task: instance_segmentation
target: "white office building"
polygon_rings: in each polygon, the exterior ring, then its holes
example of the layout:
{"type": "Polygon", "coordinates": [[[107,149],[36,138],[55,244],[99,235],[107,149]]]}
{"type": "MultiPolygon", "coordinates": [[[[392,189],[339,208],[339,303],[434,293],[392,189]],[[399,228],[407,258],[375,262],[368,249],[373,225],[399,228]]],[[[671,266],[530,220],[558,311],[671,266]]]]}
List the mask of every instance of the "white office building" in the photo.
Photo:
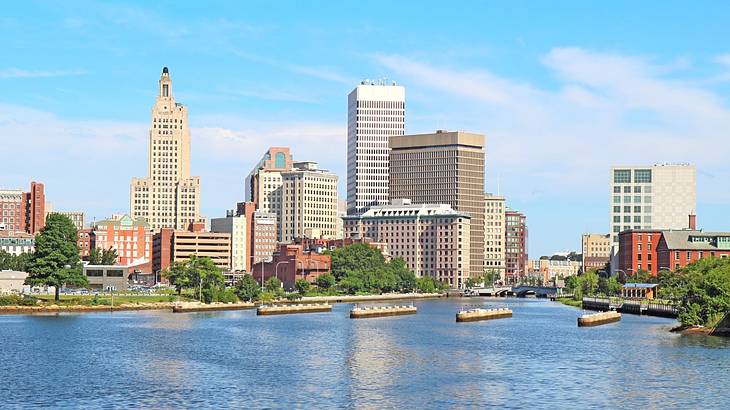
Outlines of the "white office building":
{"type": "Polygon", "coordinates": [[[247,245],[249,239],[247,233],[247,222],[244,214],[236,216],[232,210],[227,212],[226,218],[211,218],[211,232],[220,233],[230,233],[231,271],[246,271],[247,245]]]}
{"type": "Polygon", "coordinates": [[[696,213],[696,168],[691,164],[658,164],[651,166],[615,166],[611,168],[610,197],[610,234],[615,254],[617,250],[619,232],[631,229],[683,229],[688,227],[689,215],[696,213]]]}
{"type": "Polygon", "coordinates": [[[405,87],[383,81],[372,81],[364,80],[348,96],[348,134],[347,157],[347,215],[360,215],[373,206],[389,204],[389,137],[404,135],[405,105],[405,87]]]}

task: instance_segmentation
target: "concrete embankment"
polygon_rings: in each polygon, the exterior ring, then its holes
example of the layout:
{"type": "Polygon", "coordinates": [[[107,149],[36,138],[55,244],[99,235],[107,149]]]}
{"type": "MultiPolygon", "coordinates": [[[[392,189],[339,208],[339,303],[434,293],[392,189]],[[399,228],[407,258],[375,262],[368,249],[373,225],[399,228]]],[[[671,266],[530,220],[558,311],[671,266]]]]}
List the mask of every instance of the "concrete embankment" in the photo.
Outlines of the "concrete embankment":
{"type": "Polygon", "coordinates": [[[372,307],[357,307],[352,309],[350,313],[350,318],[354,319],[393,316],[416,314],[418,309],[414,306],[376,306],[372,307]]]}
{"type": "Polygon", "coordinates": [[[290,314],[307,313],[330,312],[332,309],[332,305],[326,304],[288,304],[284,305],[266,305],[258,307],[257,311],[257,315],[273,315],[290,314]]]}
{"type": "Polygon", "coordinates": [[[579,327],[583,327],[596,326],[619,321],[621,318],[621,314],[615,311],[608,311],[592,314],[586,314],[579,317],[577,321],[579,327]]]}
{"type": "Polygon", "coordinates": [[[112,306],[108,305],[54,305],[32,306],[0,306],[0,314],[32,314],[61,313],[67,312],[74,313],[88,313],[101,312],[124,311],[151,310],[167,310],[173,308],[174,302],[158,302],[155,303],[121,304],[112,306]]]}
{"type": "Polygon", "coordinates": [[[435,293],[400,293],[398,294],[364,295],[352,295],[330,296],[322,296],[304,297],[300,300],[303,302],[330,303],[342,303],[367,302],[401,300],[406,300],[429,299],[445,297],[445,294],[435,293]]]}
{"type": "Polygon", "coordinates": [[[512,310],[507,308],[489,309],[472,309],[460,311],[456,315],[456,322],[469,322],[505,318],[513,317],[512,310]]]}
{"type": "Polygon", "coordinates": [[[172,306],[172,311],[175,313],[197,312],[218,311],[253,309],[257,306],[253,303],[248,303],[244,302],[238,303],[217,303],[205,304],[197,302],[184,302],[172,306]]]}

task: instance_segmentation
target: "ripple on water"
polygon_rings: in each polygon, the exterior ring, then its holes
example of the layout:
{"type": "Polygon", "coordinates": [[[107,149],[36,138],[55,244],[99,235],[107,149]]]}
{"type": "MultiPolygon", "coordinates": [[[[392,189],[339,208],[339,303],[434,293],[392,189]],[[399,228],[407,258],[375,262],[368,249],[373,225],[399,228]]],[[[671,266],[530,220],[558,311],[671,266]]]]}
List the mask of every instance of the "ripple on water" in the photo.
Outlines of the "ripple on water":
{"type": "Polygon", "coordinates": [[[177,314],[159,311],[33,316],[0,316],[0,338],[3,342],[3,358],[0,362],[0,394],[5,408],[47,407],[68,408],[134,407],[153,408],[230,407],[256,408],[478,408],[490,406],[525,408],[547,403],[556,408],[614,408],[661,407],[722,408],[730,386],[730,342],[726,339],[669,334],[673,320],[625,315],[619,323],[592,328],[577,328],[575,319],[580,310],[543,300],[477,298],[468,300],[448,299],[415,302],[419,309],[416,315],[351,321],[346,315],[351,305],[336,305],[331,313],[257,317],[253,311],[177,314]],[[464,304],[512,308],[513,318],[462,324],[454,322],[455,312],[464,304]]]}

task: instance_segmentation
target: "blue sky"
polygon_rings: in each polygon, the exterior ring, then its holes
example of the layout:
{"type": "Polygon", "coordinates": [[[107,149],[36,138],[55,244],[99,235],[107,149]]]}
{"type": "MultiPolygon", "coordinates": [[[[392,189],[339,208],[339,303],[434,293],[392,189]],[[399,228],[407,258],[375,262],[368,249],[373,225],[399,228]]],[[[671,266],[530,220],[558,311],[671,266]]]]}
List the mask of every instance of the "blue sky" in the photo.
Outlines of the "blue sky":
{"type": "Polygon", "coordinates": [[[26,188],[32,179],[47,183],[47,196],[57,210],[83,209],[90,220],[129,210],[129,179],[146,174],[148,124],[161,67],[170,66],[176,100],[188,106],[193,139],[192,174],[202,176],[202,212],[208,217],[220,216],[243,197],[243,178],[269,145],[291,145],[295,158],[316,160],[340,175],[340,192],[344,196],[347,94],[362,78],[390,78],[407,87],[406,133],[428,132],[438,128],[468,130],[487,135],[486,189],[507,195],[509,205],[528,214],[531,257],[580,247],[580,233],[608,231],[608,176],[611,164],[650,164],[658,162],[691,162],[698,167],[698,223],[709,230],[728,230],[730,159],[730,45],[729,4],[721,2],[500,2],[289,2],[168,2],[106,3],[68,1],[63,3],[33,2],[6,4],[0,17],[0,136],[2,151],[1,187],[26,188]]]}

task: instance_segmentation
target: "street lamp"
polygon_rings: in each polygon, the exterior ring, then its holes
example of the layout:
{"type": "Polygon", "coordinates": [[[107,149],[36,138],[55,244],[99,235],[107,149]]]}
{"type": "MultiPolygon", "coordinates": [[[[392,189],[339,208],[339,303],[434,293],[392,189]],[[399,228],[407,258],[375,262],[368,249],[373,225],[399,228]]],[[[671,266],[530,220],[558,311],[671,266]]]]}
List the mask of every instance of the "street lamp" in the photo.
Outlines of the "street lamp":
{"type": "MultiPolygon", "coordinates": [[[[261,258],[261,289],[263,292],[264,288],[264,260],[265,259],[261,258]]],[[[252,260],[251,268],[251,272],[252,276],[254,276],[255,270],[255,255],[254,255],[249,258],[252,260]]]]}
{"type": "Polygon", "coordinates": [[[277,262],[275,268],[275,274],[278,281],[278,269],[280,264],[286,264],[289,262],[287,261],[279,261],[281,262],[277,262]]]}

